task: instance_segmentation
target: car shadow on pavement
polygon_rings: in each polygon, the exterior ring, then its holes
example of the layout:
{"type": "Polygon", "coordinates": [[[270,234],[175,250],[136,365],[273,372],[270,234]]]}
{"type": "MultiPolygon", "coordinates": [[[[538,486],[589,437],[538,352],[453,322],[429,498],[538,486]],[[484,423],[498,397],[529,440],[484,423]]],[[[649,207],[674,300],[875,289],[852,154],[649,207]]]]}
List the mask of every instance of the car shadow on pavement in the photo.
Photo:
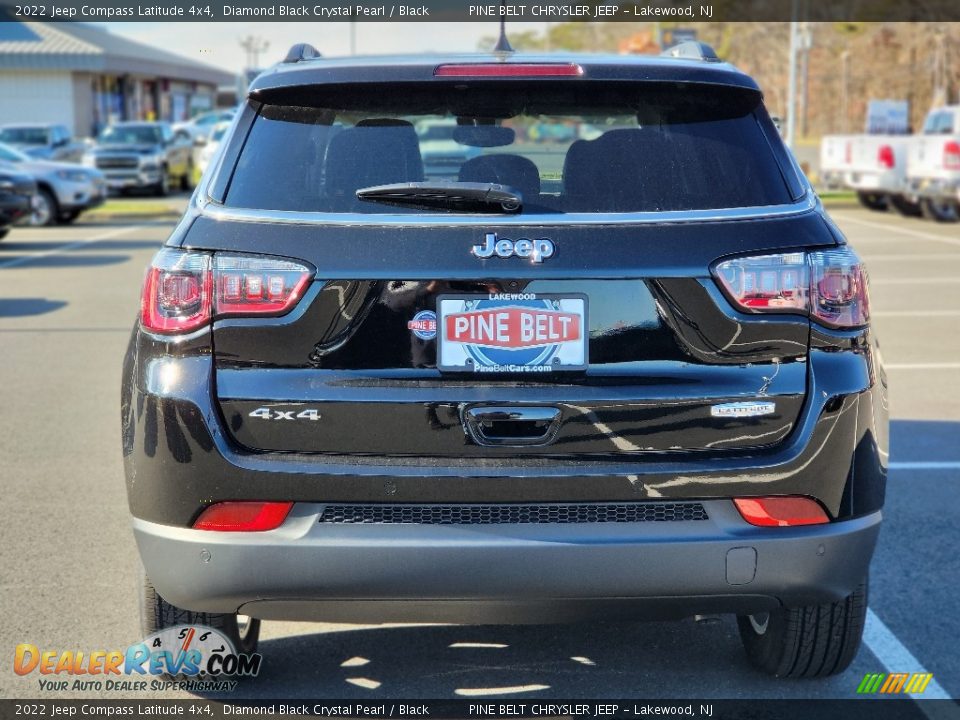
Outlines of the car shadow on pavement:
{"type": "MultiPolygon", "coordinates": [[[[159,248],[163,244],[161,240],[152,239],[148,240],[136,240],[106,239],[87,242],[70,248],[70,252],[75,252],[107,249],[115,251],[130,250],[138,250],[153,247],[159,248]]],[[[10,252],[41,252],[49,250],[59,250],[72,241],[68,237],[61,240],[27,242],[23,241],[13,242],[3,242],[0,246],[0,262],[8,258],[10,252]]]]}
{"type": "Polygon", "coordinates": [[[142,217],[132,216],[126,217],[119,215],[110,219],[100,220],[78,221],[72,226],[78,229],[99,228],[114,228],[126,226],[135,227],[170,227],[180,219],[181,213],[171,214],[164,216],[150,216],[142,217]]]}
{"type": "Polygon", "coordinates": [[[0,318],[7,317],[15,317],[36,316],[56,311],[66,306],[68,302],[57,300],[49,300],[45,298],[0,298],[0,318]]]}
{"type": "Polygon", "coordinates": [[[130,255],[90,255],[60,254],[41,257],[29,255],[7,255],[0,252],[0,271],[4,270],[6,264],[12,264],[14,268],[42,268],[85,267],[89,267],[120,264],[129,260],[130,255]]]}
{"type": "Polygon", "coordinates": [[[784,683],[755,672],[746,661],[732,617],[702,624],[689,619],[675,622],[612,622],[566,625],[518,626],[367,626],[266,640],[259,644],[263,659],[259,677],[242,679],[234,692],[203,695],[216,700],[310,698],[383,700],[389,698],[458,699],[508,697],[522,702],[560,698],[751,697],[758,693],[768,697],[849,696],[852,681],[848,673],[818,682],[816,689],[801,683],[784,683]]]}

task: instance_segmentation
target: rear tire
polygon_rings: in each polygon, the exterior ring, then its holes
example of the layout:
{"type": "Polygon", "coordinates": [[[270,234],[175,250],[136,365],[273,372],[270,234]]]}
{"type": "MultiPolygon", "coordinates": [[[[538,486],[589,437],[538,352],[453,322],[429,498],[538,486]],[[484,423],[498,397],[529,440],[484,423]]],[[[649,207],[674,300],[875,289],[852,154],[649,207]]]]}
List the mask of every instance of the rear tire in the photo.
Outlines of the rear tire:
{"type": "Polygon", "coordinates": [[[752,616],[738,616],[738,626],[747,656],[752,665],[766,673],[782,678],[809,678],[824,677],[840,673],[847,668],[859,650],[867,611],[867,580],[842,601],[794,608],[785,608],[752,616]]]}
{"type": "Polygon", "coordinates": [[[922,213],[925,218],[940,222],[957,222],[960,218],[960,202],[954,201],[948,199],[940,200],[936,200],[925,198],[921,202],[922,213]]]}
{"type": "Polygon", "coordinates": [[[923,213],[919,203],[912,202],[902,196],[896,195],[892,195],[889,200],[891,205],[902,215],[906,217],[920,217],[923,213]]]}
{"type": "Polygon", "coordinates": [[[30,213],[21,220],[22,224],[34,227],[49,226],[57,224],[58,217],[60,212],[58,202],[52,193],[48,190],[42,187],[38,188],[33,207],[30,213]]]}
{"type": "Polygon", "coordinates": [[[888,207],[888,198],[883,194],[858,191],[857,196],[859,203],[864,207],[871,210],[880,211],[885,211],[888,207]]]}
{"type": "Polygon", "coordinates": [[[0,241],[4,238],[9,234],[10,230],[9,228],[0,228],[0,241]]]}
{"type": "Polygon", "coordinates": [[[203,625],[214,628],[230,639],[237,653],[255,653],[257,648],[261,624],[261,620],[233,614],[210,613],[189,611],[170,604],[159,595],[147,576],[141,570],[140,595],[140,618],[141,630],[144,638],[162,629],[179,625],[203,625]]]}

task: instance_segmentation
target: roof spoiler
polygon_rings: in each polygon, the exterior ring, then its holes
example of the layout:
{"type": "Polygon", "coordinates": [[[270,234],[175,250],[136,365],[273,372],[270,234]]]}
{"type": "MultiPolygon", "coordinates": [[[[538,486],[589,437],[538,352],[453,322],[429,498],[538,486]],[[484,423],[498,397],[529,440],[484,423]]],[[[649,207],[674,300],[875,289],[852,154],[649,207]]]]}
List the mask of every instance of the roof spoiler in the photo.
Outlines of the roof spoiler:
{"type": "Polygon", "coordinates": [[[696,60],[707,62],[721,62],[714,49],[709,44],[698,41],[687,41],[678,44],[663,51],[660,56],[683,59],[696,60]]]}
{"type": "Polygon", "coordinates": [[[283,63],[291,64],[306,60],[312,60],[322,57],[321,53],[314,47],[308,43],[298,43],[291,47],[283,61],[283,63]]]}

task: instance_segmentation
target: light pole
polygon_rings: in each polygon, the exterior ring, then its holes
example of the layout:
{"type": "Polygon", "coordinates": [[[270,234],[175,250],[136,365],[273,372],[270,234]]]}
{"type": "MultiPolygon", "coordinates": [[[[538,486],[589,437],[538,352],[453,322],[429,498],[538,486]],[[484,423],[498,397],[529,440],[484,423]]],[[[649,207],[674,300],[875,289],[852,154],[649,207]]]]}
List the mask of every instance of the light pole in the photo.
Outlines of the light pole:
{"type": "Polygon", "coordinates": [[[801,85],[800,98],[800,134],[804,139],[808,134],[808,104],[809,82],[809,61],[813,38],[812,29],[808,22],[803,22],[801,27],[800,38],[802,53],[801,85]]]}
{"type": "Polygon", "coordinates": [[[841,53],[842,75],[842,80],[840,110],[841,115],[840,120],[840,130],[843,134],[848,132],[848,105],[849,83],[849,72],[850,50],[845,50],[841,53]]]}
{"type": "Polygon", "coordinates": [[[250,35],[240,40],[239,44],[246,52],[247,70],[259,70],[260,66],[259,58],[261,53],[265,52],[269,47],[269,42],[258,36],[250,35]]]}
{"type": "MultiPolygon", "coordinates": [[[[793,150],[795,146],[796,124],[797,65],[798,35],[798,21],[790,21],[789,60],[787,105],[786,120],[786,138],[788,146],[793,150]]],[[[796,17],[797,0],[793,1],[793,17],[796,17]]]]}

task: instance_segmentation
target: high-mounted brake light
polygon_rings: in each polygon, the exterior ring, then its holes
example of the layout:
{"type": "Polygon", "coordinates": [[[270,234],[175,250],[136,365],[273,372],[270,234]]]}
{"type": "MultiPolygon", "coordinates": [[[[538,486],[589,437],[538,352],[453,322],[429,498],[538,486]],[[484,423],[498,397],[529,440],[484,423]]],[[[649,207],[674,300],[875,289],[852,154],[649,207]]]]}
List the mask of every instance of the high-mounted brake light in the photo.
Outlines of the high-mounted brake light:
{"type": "Polygon", "coordinates": [[[141,301],[141,323],[146,330],[159,333],[184,333],[203,327],[215,317],[246,315],[278,315],[289,311],[301,297],[312,276],[312,269],[296,261],[253,255],[201,253],[165,248],[156,255],[147,274],[141,301]]]}
{"type": "Polygon", "coordinates": [[[884,168],[891,169],[895,168],[895,155],[892,146],[888,145],[879,146],[877,160],[879,165],[884,168]]]}
{"type": "Polygon", "coordinates": [[[960,142],[952,140],[945,143],[943,150],[943,164],[945,169],[950,170],[960,170],[960,142]]]}
{"type": "Polygon", "coordinates": [[[797,496],[775,497],[737,498],[733,500],[742,517],[749,523],[756,526],[773,527],[798,526],[829,523],[829,517],[817,501],[807,497],[797,496]]]}
{"type": "Polygon", "coordinates": [[[246,532],[274,530],[283,523],[293,506],[293,502],[230,501],[216,503],[208,507],[202,512],[193,525],[194,529],[230,532],[246,532]]]}
{"type": "Polygon", "coordinates": [[[583,68],[579,65],[572,63],[470,63],[468,64],[450,64],[440,65],[435,68],[434,75],[438,77],[578,77],[583,76],[583,68]]]}
{"type": "Polygon", "coordinates": [[[807,314],[816,321],[830,327],[847,328],[863,326],[869,322],[869,300],[867,272],[858,255],[847,245],[835,249],[812,252],[801,252],[734,258],[719,263],[713,267],[714,274],[732,302],[743,311],[774,313],[795,312],[807,314]]]}

